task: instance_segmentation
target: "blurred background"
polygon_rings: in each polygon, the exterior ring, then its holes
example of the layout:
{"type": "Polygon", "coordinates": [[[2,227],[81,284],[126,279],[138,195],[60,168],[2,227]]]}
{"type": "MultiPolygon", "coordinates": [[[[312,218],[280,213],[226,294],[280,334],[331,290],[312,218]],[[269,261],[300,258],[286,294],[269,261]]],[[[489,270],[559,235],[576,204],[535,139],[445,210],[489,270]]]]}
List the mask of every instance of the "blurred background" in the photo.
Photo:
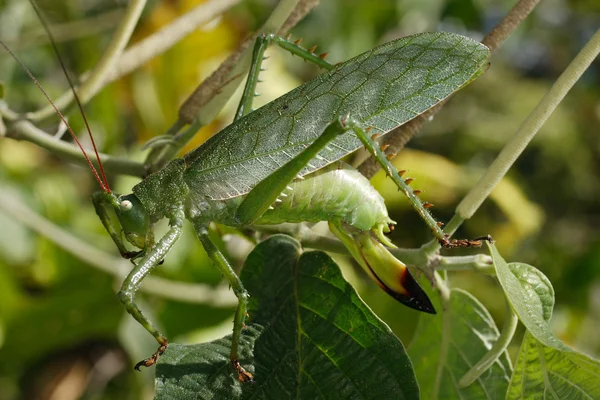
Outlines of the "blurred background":
{"type": "MultiPolygon", "coordinates": [[[[114,296],[120,280],[79,260],[77,250],[66,252],[12,219],[9,212],[0,216],[0,399],[143,399],[153,397],[153,369],[134,374],[132,366],[156,348],[151,337],[133,323],[114,296]]],[[[600,354],[600,188],[597,177],[600,170],[600,70],[597,61],[576,85],[494,193],[457,235],[465,238],[492,234],[506,261],[520,261],[536,266],[550,278],[557,293],[553,324],[554,332],[567,344],[598,358],[600,354]]],[[[545,0],[492,57],[490,70],[456,97],[409,144],[395,160],[396,166],[409,170],[424,199],[435,204],[434,215],[446,222],[459,202],[563,70],[600,25],[600,3],[594,0],[545,0]]],[[[146,141],[165,132],[176,117],[180,102],[250,33],[262,24],[277,2],[273,0],[242,0],[239,4],[140,69],[103,89],[85,108],[101,152],[142,161],[147,153],[140,148],[146,141]]],[[[417,1],[413,0],[326,0],[291,32],[307,47],[318,45],[331,62],[343,61],[384,42],[413,33],[436,30],[457,32],[480,40],[506,13],[516,1],[494,0],[417,1]]],[[[21,202],[70,233],[114,257],[119,254],[95,214],[89,195],[99,188],[86,168],[71,164],[29,142],[0,138],[0,191],[16,196],[21,202]]],[[[95,65],[124,9],[123,0],[39,0],[40,6],[56,33],[60,51],[75,76],[95,65]]],[[[20,0],[0,0],[0,36],[19,56],[54,98],[69,88],[41,26],[30,5],[20,0]]],[[[140,301],[171,341],[194,342],[210,340],[230,332],[233,309],[230,299],[188,303],[140,293],[140,301]]],[[[155,275],[175,281],[223,286],[220,276],[208,261],[191,228],[187,230],[155,275]]],[[[336,257],[367,303],[408,345],[419,314],[394,302],[344,257],[336,257]]],[[[266,103],[319,73],[316,68],[272,47],[258,91],[263,93],[259,100],[266,103]]],[[[392,218],[399,223],[392,239],[401,247],[417,247],[430,239],[428,230],[389,181],[379,174],[372,182],[385,196],[392,218]]],[[[25,113],[46,105],[40,92],[4,51],[0,55],[0,81],[4,86],[4,99],[11,108],[25,113]]],[[[150,1],[134,34],[133,43],[148,36],[203,1],[150,1]]],[[[505,305],[495,280],[473,272],[451,273],[451,284],[470,290],[488,308],[501,327],[505,305]]],[[[186,152],[231,122],[237,99],[233,99],[213,124],[202,129],[186,152]]],[[[250,245],[235,235],[225,235],[222,244],[239,267],[250,245]]],[[[111,174],[109,179],[116,192],[128,192],[139,179],[111,174]]],[[[77,132],[83,132],[81,120],[73,111],[70,121],[77,132]]],[[[42,127],[55,133],[56,120],[42,127]]],[[[510,350],[514,355],[521,340],[518,336],[510,350]]],[[[470,251],[460,250],[446,254],[463,255],[470,251]]]]}

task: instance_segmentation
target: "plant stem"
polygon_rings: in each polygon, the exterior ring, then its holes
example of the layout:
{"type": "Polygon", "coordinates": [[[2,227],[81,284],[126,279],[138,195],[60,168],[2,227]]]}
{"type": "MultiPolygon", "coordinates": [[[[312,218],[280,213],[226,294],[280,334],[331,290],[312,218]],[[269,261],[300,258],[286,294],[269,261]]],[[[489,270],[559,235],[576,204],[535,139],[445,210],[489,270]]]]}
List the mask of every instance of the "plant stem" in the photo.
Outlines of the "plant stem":
{"type": "MultiPolygon", "coordinates": [[[[131,268],[130,262],[123,259],[114,257],[83,241],[30,209],[14,195],[10,194],[6,189],[0,192],[0,211],[22,223],[45,238],[51,241],[57,246],[97,269],[121,280],[127,275],[131,268]]],[[[236,299],[227,288],[213,288],[208,285],[176,282],[156,277],[146,277],[141,286],[141,290],[149,294],[157,295],[166,298],[189,303],[199,303],[227,307],[237,304],[236,299]]]]}
{"type": "Polygon", "coordinates": [[[316,233],[305,224],[299,224],[283,223],[285,224],[271,225],[254,225],[249,227],[255,231],[272,234],[283,233],[293,237],[299,241],[303,247],[307,247],[340,254],[348,254],[346,247],[338,240],[334,238],[316,233]]]}
{"type": "Polygon", "coordinates": [[[435,373],[435,378],[431,394],[431,399],[436,399],[439,397],[439,393],[442,380],[450,343],[452,315],[449,309],[450,307],[450,302],[451,292],[447,285],[445,280],[439,272],[434,271],[434,283],[435,287],[438,291],[442,305],[442,332],[440,344],[439,358],[437,362],[437,367],[435,373]]]}
{"type": "Polygon", "coordinates": [[[470,385],[472,383],[497,361],[499,357],[503,354],[513,338],[518,322],[518,318],[512,309],[507,298],[505,296],[506,310],[506,315],[502,331],[500,335],[490,350],[485,354],[483,358],[479,361],[459,380],[458,385],[463,388],[470,385]]]}
{"type": "Polygon", "coordinates": [[[243,42],[211,75],[200,84],[181,106],[179,110],[179,117],[173,126],[189,124],[193,124],[194,131],[187,129],[184,135],[177,135],[177,140],[175,144],[156,149],[149,154],[146,161],[152,171],[159,169],[175,156],[178,152],[200,128],[213,120],[238,87],[248,70],[251,61],[252,47],[259,33],[273,33],[284,34],[303,18],[318,2],[314,0],[281,0],[275,9],[259,31],[243,42]]]}
{"type": "MultiPolygon", "coordinates": [[[[25,120],[22,120],[8,126],[6,136],[19,140],[24,139],[50,151],[54,154],[82,165],[86,163],[84,156],[78,147],[71,143],[56,139],[38,128],[30,122],[25,120]]],[[[107,172],[113,172],[133,176],[142,177],[146,175],[146,170],[144,165],[140,163],[100,153],[100,157],[104,167],[107,172]]],[[[92,163],[98,168],[96,158],[91,158],[92,163]]]]}
{"type": "MultiPolygon", "coordinates": [[[[82,103],[85,103],[97,93],[102,87],[106,77],[115,66],[129,40],[145,6],[147,0],[131,0],[120,23],[115,32],[112,39],[107,48],[87,79],[78,87],[77,92],[79,98],[82,103]]],[[[39,122],[55,115],[55,111],[52,106],[48,105],[37,112],[27,113],[27,119],[35,122],[39,122]]],[[[73,95],[70,90],[55,101],[55,105],[60,109],[65,110],[73,101],[73,95]]]]}
{"type": "MultiPolygon", "coordinates": [[[[520,0],[499,23],[499,24],[491,30],[482,41],[493,53],[512,33],[519,25],[531,12],[539,2],[541,0],[520,0]]],[[[389,133],[385,135],[383,144],[389,145],[386,150],[386,154],[397,154],[410,140],[415,135],[419,132],[423,124],[431,119],[453,95],[412,120],[396,128],[389,133]]],[[[370,180],[380,168],[380,166],[373,157],[369,157],[358,168],[361,173],[370,180]]]]}
{"type": "Polygon", "coordinates": [[[110,71],[103,83],[105,85],[135,70],[153,58],[165,52],[176,44],[180,42],[183,38],[192,33],[200,26],[209,22],[240,2],[242,0],[212,0],[201,4],[191,10],[185,14],[175,19],[159,31],[147,37],[141,41],[125,49],[122,55],[116,64],[114,69],[110,71]]]}
{"type": "Polygon", "coordinates": [[[483,254],[476,254],[478,255],[464,256],[440,257],[437,266],[436,264],[436,270],[453,271],[475,270],[490,275],[495,275],[495,270],[493,266],[491,257],[483,254]]]}
{"type": "Polygon", "coordinates": [[[480,180],[470,191],[457,207],[456,213],[459,218],[469,219],[483,202],[520,155],[538,131],[575,83],[587,69],[600,52],[600,30],[598,30],[560,76],[536,107],[522,124],[512,139],[508,142],[480,180]]]}

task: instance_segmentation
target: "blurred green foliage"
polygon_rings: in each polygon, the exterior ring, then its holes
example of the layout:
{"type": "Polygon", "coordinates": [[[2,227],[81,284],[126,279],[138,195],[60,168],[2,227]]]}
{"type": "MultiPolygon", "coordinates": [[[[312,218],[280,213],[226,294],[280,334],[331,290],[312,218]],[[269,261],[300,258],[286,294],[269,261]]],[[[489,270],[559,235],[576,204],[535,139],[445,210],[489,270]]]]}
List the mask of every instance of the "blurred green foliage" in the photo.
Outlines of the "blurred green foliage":
{"type": "MultiPolygon", "coordinates": [[[[133,350],[128,344],[146,334],[132,328],[114,294],[118,281],[96,270],[0,213],[0,359],[0,399],[38,398],[135,399],[151,397],[152,370],[135,375],[130,368],[155,345],[133,350]]],[[[600,152],[598,136],[600,113],[599,66],[594,63],[508,174],[506,182],[463,228],[460,236],[473,237],[491,233],[506,259],[535,265],[549,277],[556,291],[555,332],[566,343],[592,355],[600,355],[600,219],[600,152]]],[[[412,150],[400,155],[397,163],[419,179],[413,185],[421,189],[440,220],[447,221],[458,202],[600,23],[600,9],[596,0],[556,1],[543,3],[492,57],[490,70],[460,94],[409,144],[412,150]]],[[[176,116],[178,105],[251,30],[258,28],[272,9],[276,1],[245,0],[221,19],[200,30],[139,70],[105,88],[85,108],[101,151],[138,160],[144,159],[139,147],[150,138],[164,133],[176,116]]],[[[421,31],[444,30],[481,38],[503,17],[515,1],[467,0],[431,1],[399,0],[326,0],[292,31],[308,48],[316,43],[331,61],[343,60],[393,38],[421,31]]],[[[93,211],[89,197],[97,185],[86,169],[69,164],[30,143],[0,139],[0,190],[16,193],[23,202],[75,235],[114,255],[116,250],[93,211]]],[[[123,5],[116,1],[73,2],[47,0],[39,3],[53,26],[105,15],[104,24],[83,24],[58,41],[60,50],[75,76],[95,65],[117,20],[112,13],[123,5]]],[[[54,98],[68,88],[57,62],[28,3],[19,0],[0,0],[0,37],[10,45],[54,98]]],[[[139,294],[172,341],[208,341],[229,331],[232,308],[182,303],[139,294]]],[[[220,284],[220,279],[189,228],[156,274],[174,280],[220,284]]],[[[378,316],[385,320],[406,344],[410,342],[419,314],[396,303],[346,261],[345,274],[378,316]]],[[[260,88],[265,102],[318,73],[316,69],[274,49],[260,88]]],[[[6,54],[1,53],[0,70],[5,100],[13,110],[30,111],[46,105],[38,90],[6,54]]],[[[417,247],[430,238],[426,227],[384,179],[375,177],[375,184],[383,193],[390,192],[391,217],[399,223],[392,239],[402,247],[417,247]]],[[[467,272],[450,275],[454,285],[468,290],[487,307],[500,325],[505,308],[496,284],[490,278],[467,272]]],[[[141,39],[193,7],[193,0],[150,2],[136,31],[133,41],[141,39]]],[[[231,120],[233,108],[228,107],[215,123],[203,129],[190,146],[194,147],[231,120]]],[[[137,180],[113,175],[110,182],[119,192],[127,192],[137,180]]],[[[77,132],[82,132],[82,120],[73,112],[70,121],[77,132]]],[[[236,245],[222,244],[241,266],[236,245]]],[[[43,127],[54,133],[55,122],[43,127]]]]}

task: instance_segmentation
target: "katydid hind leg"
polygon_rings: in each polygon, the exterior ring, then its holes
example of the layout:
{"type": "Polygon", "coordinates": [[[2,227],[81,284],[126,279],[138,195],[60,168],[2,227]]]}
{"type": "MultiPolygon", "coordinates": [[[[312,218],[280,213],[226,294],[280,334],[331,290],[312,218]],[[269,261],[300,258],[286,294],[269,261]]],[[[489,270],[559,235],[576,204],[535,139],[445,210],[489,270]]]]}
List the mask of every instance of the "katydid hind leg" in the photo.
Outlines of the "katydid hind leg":
{"type": "Polygon", "coordinates": [[[209,236],[205,222],[194,222],[194,224],[197,235],[209,257],[228,282],[234,293],[238,299],[238,305],[235,312],[232,339],[232,345],[230,355],[230,362],[237,373],[239,381],[253,383],[253,375],[242,367],[239,361],[239,349],[242,332],[247,311],[249,296],[240,279],[231,266],[225,257],[212,241],[209,236]]]}
{"type": "Polygon", "coordinates": [[[433,204],[422,201],[419,197],[420,191],[411,189],[410,184],[413,180],[412,178],[403,179],[402,176],[405,171],[397,171],[389,159],[368,132],[360,123],[354,120],[349,120],[348,123],[353,131],[361,141],[369,153],[374,156],[377,161],[392,180],[397,186],[399,190],[403,192],[410,202],[413,207],[425,222],[441,245],[448,248],[461,247],[477,247],[481,246],[483,240],[492,240],[489,236],[473,240],[465,239],[450,239],[448,234],[442,230],[443,224],[437,221],[428,210],[433,204]]]}
{"type": "Polygon", "coordinates": [[[288,185],[302,170],[311,160],[318,156],[319,152],[338,136],[346,132],[351,128],[347,125],[348,115],[337,119],[327,127],[316,140],[296,156],[266,178],[257,184],[246,196],[236,211],[236,219],[240,225],[247,225],[252,223],[262,216],[277,199],[288,185]]]}
{"type": "Polygon", "coordinates": [[[169,223],[170,227],[169,231],[150,249],[145,254],[139,262],[131,271],[123,283],[118,295],[118,297],[125,307],[127,312],[135,318],[148,332],[152,334],[159,344],[158,350],[150,357],[137,363],[134,368],[138,371],[142,365],[148,367],[155,364],[166,349],[168,345],[168,340],[152,323],[141,311],[135,302],[135,295],[142,281],[151,271],[155,267],[160,264],[175,242],[179,239],[182,229],[184,217],[183,207],[179,206],[170,217],[169,223]]]}

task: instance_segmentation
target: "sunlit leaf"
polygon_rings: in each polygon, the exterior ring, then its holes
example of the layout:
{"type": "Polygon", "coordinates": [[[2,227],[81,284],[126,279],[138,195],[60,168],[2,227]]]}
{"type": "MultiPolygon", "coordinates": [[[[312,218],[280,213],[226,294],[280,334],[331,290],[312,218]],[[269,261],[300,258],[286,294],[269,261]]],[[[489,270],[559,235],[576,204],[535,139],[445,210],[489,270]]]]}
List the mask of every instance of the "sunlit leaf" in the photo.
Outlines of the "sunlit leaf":
{"type": "Polygon", "coordinates": [[[459,289],[452,289],[449,307],[444,311],[445,315],[431,316],[423,315],[409,349],[423,397],[427,399],[498,399],[503,398],[508,386],[511,372],[511,365],[507,352],[503,353],[495,364],[485,372],[472,384],[465,388],[460,388],[458,382],[462,376],[486,354],[500,334],[491,316],[482,304],[470,294],[459,289]],[[445,345],[447,350],[443,351],[445,345]]]}
{"type": "Polygon", "coordinates": [[[513,309],[527,329],[534,337],[546,345],[561,350],[568,350],[568,347],[555,337],[548,324],[551,317],[554,304],[554,291],[550,282],[544,274],[533,266],[521,263],[513,263],[507,264],[497,251],[495,245],[488,243],[496,270],[499,281],[513,309]]]}
{"type": "Polygon", "coordinates": [[[519,354],[506,399],[567,399],[571,400],[578,399],[600,399],[600,362],[589,357],[569,350],[565,351],[558,350],[553,347],[546,346],[535,338],[531,333],[526,333],[519,354]]]}
{"type": "Polygon", "coordinates": [[[342,277],[338,267],[324,252],[301,253],[298,242],[286,236],[277,235],[259,244],[247,259],[241,277],[251,295],[248,326],[243,336],[241,364],[254,374],[254,385],[239,383],[229,363],[230,336],[210,343],[190,346],[172,345],[160,360],[157,369],[157,399],[197,399],[212,398],[235,399],[258,398],[287,399],[346,399],[350,398],[377,399],[392,397],[396,399],[419,399],[419,391],[411,363],[401,343],[358,297],[355,291],[342,277]]]}

